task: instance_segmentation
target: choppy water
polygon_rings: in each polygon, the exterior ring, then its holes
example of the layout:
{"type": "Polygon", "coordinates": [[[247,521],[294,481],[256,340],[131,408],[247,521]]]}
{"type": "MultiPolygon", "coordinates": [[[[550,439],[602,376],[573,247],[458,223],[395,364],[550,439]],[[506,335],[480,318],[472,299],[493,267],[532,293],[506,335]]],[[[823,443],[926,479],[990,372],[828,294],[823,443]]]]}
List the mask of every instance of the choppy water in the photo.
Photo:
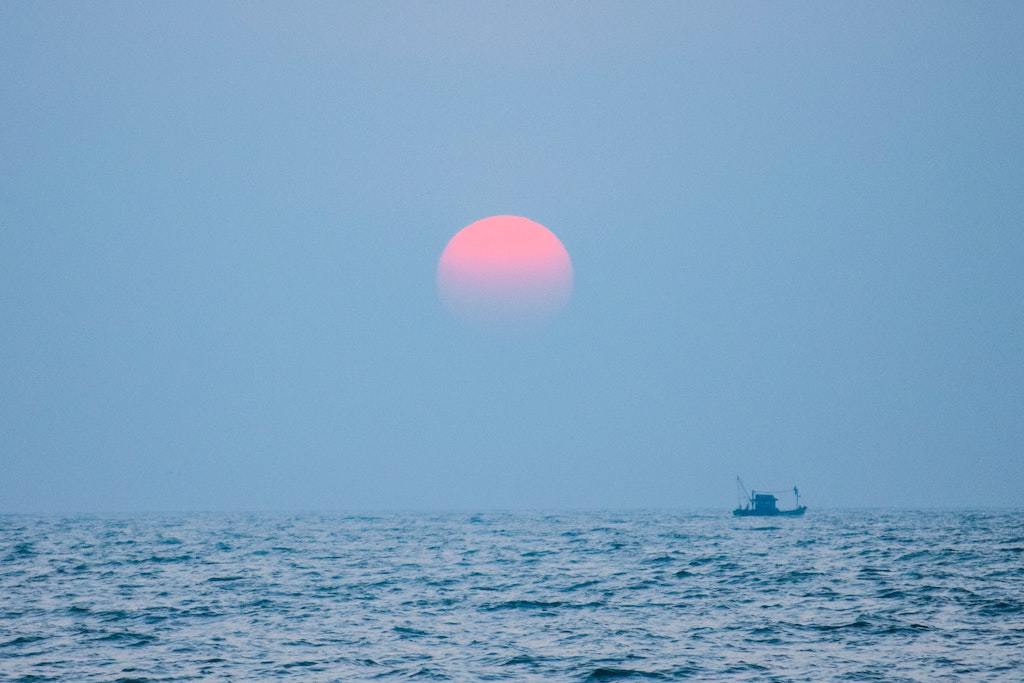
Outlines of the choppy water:
{"type": "Polygon", "coordinates": [[[733,519],[726,514],[622,513],[340,516],[0,517],[0,678],[18,680],[95,680],[296,679],[305,681],[425,678],[464,680],[765,679],[1024,680],[1024,514],[1010,513],[899,512],[825,513],[811,511],[804,519],[733,519]]]}

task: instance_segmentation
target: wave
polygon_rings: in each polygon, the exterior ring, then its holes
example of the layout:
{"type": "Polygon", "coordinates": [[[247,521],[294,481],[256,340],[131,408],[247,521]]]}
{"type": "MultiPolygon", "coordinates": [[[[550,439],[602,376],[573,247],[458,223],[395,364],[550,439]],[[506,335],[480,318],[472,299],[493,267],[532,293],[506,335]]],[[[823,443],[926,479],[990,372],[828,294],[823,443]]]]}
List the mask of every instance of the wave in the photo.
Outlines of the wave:
{"type": "Polygon", "coordinates": [[[175,519],[33,518],[11,523],[0,516],[0,671],[26,671],[48,680],[166,679],[174,671],[195,679],[470,680],[787,679],[1012,679],[1024,647],[1024,630],[1016,628],[1024,613],[1024,573],[1019,514],[915,514],[906,520],[895,514],[820,515],[760,533],[735,526],[729,517],[645,513],[486,514],[347,516],[201,516],[175,519]],[[807,651],[839,652],[825,672],[807,651]]]}
{"type": "Polygon", "coordinates": [[[583,681],[594,682],[635,679],[667,680],[669,677],[663,673],[647,671],[638,669],[610,667],[598,667],[588,673],[583,681]]]}

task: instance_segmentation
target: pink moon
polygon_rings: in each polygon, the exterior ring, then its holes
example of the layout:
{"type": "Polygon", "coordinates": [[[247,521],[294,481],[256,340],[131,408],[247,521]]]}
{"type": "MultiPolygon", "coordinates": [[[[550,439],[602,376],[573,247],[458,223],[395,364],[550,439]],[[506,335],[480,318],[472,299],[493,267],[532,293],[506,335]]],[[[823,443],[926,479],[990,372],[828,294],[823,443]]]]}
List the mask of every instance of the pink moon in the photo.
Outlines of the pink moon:
{"type": "Polygon", "coordinates": [[[573,268],[568,252],[555,234],[539,223],[520,216],[498,215],[479,220],[463,228],[450,239],[440,258],[437,271],[437,285],[440,298],[447,308],[460,317],[474,322],[495,323],[527,323],[548,319],[560,311],[570,299],[573,286],[573,268]]]}

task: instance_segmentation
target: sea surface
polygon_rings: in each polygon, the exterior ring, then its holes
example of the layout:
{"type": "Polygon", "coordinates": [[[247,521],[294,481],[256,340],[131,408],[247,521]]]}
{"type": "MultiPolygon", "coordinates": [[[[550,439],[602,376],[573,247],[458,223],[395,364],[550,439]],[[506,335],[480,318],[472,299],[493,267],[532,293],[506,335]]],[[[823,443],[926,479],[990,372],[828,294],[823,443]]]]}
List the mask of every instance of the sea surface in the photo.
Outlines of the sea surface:
{"type": "Polygon", "coordinates": [[[607,681],[623,679],[678,680],[1024,680],[1024,512],[816,511],[800,519],[733,519],[728,513],[634,512],[346,515],[0,516],[0,680],[45,681],[299,680],[304,681],[420,680],[607,681]]]}

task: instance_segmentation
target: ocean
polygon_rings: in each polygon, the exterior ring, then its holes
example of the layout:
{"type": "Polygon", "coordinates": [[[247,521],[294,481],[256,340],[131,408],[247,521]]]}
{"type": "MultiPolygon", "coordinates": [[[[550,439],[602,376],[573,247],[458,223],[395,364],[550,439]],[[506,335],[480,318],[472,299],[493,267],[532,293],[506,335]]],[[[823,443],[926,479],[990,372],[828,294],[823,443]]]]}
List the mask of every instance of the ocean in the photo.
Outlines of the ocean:
{"type": "Polygon", "coordinates": [[[623,680],[1024,680],[1024,514],[1020,511],[817,511],[812,508],[803,519],[732,518],[727,511],[333,515],[208,514],[111,516],[0,516],[0,680],[75,681],[299,680],[304,681],[424,680],[600,681],[623,680]]]}

